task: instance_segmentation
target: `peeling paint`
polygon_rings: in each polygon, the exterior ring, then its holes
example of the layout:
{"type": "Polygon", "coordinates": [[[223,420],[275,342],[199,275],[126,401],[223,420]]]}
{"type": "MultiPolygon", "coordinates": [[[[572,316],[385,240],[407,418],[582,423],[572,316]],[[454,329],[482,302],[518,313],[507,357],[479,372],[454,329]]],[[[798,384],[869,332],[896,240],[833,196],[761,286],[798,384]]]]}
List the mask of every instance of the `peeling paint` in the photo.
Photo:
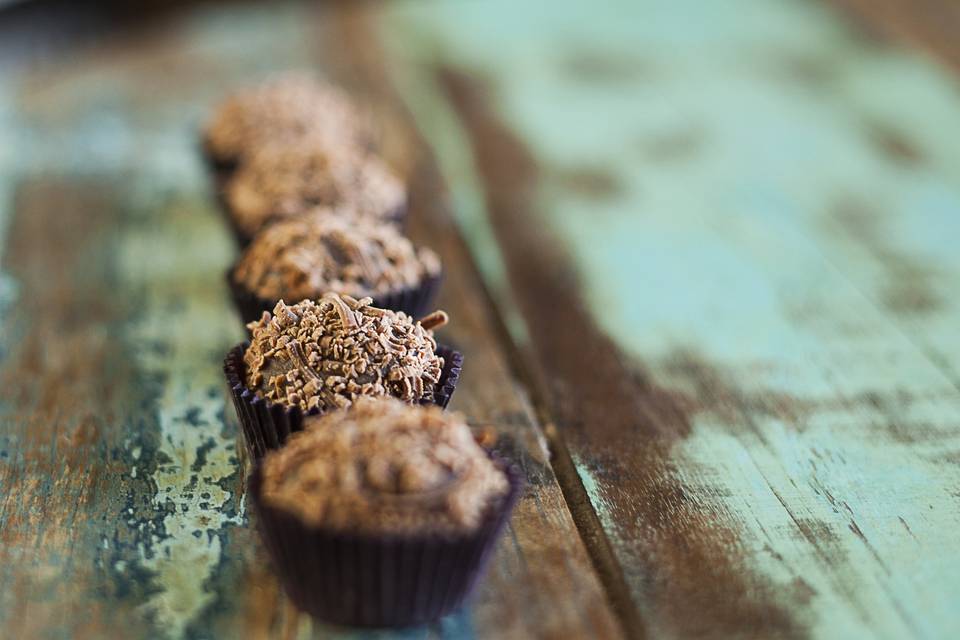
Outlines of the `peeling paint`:
{"type": "Polygon", "coordinates": [[[147,348],[137,352],[139,367],[165,376],[166,382],[156,404],[160,428],[158,453],[163,459],[152,475],[156,488],[153,506],[166,512],[160,529],[141,553],[141,566],[153,572],[160,589],[142,606],[155,614],[159,627],[168,630],[170,637],[182,637],[187,625],[215,598],[204,584],[219,563],[222,550],[218,533],[228,526],[242,524],[243,514],[229,515],[228,502],[237,498],[222,487],[238,471],[234,436],[225,432],[217,345],[223,345],[225,302],[217,270],[197,270],[195,264],[212,261],[227,265],[231,250],[226,234],[214,218],[186,208],[182,213],[164,216],[164,225],[144,225],[140,234],[129,233],[120,260],[127,287],[147,290],[143,320],[130,330],[129,340],[136,344],[162,343],[166,347],[162,356],[147,348]],[[166,272],[162,280],[142,258],[142,250],[167,245],[183,266],[181,271],[166,272]],[[172,278],[177,287],[156,287],[166,278],[172,278]],[[179,308],[173,317],[164,312],[175,305],[179,308]]]}

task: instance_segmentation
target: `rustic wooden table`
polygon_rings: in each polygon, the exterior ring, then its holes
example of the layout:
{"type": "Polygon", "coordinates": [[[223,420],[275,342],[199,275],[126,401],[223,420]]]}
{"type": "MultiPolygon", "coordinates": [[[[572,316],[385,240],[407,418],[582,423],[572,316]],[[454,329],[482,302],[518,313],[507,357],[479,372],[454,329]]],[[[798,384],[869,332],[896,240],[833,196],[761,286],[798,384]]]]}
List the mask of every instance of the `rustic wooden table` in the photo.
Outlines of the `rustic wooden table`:
{"type": "Polygon", "coordinates": [[[26,5],[0,15],[0,636],[6,638],[295,638],[355,635],[316,625],[286,603],[248,521],[236,423],[226,404],[218,363],[241,333],[222,276],[235,254],[197,151],[197,126],[224,90],[276,68],[319,67],[378,111],[388,159],[413,185],[411,234],[440,251],[450,271],[440,301],[454,319],[443,338],[465,351],[468,367],[453,404],[477,425],[494,424],[511,438],[530,485],[469,610],[401,637],[960,638],[960,295],[960,90],[959,6],[947,0],[835,0],[625,1],[601,10],[595,3],[421,2],[370,3],[220,3],[118,15],[68,4],[26,5]]]}

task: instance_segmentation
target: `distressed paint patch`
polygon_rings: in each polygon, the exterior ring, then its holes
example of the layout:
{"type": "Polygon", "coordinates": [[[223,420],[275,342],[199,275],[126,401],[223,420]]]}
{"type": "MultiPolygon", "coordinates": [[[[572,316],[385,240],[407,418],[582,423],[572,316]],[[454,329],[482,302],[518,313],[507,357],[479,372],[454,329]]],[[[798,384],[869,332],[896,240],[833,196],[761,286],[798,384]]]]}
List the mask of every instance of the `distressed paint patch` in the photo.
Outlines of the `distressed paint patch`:
{"type": "Polygon", "coordinates": [[[580,198],[588,201],[613,199],[619,196],[624,187],[621,183],[614,167],[606,167],[588,164],[552,168],[551,176],[557,181],[557,188],[569,192],[571,196],[580,198]]]}
{"type": "Polygon", "coordinates": [[[573,81],[587,85],[598,84],[617,84],[641,81],[657,72],[642,60],[635,57],[632,51],[628,50],[613,52],[600,49],[590,42],[579,43],[572,42],[561,50],[559,64],[573,81]]]}
{"type": "Polygon", "coordinates": [[[843,230],[852,240],[868,251],[885,270],[884,284],[878,295],[887,309],[898,314],[926,314],[937,311],[943,305],[935,283],[938,273],[932,265],[925,264],[905,251],[898,248],[896,239],[890,237],[885,222],[885,217],[876,204],[857,198],[842,195],[830,213],[831,221],[843,230]]]}
{"type": "Polygon", "coordinates": [[[868,122],[865,127],[867,137],[880,151],[888,156],[892,161],[909,166],[921,163],[924,159],[923,153],[915,142],[908,137],[902,130],[888,123],[882,123],[868,122]]]}
{"type": "Polygon", "coordinates": [[[705,132],[691,125],[674,130],[669,130],[649,135],[645,135],[638,140],[637,145],[639,156],[642,161],[661,163],[668,163],[683,162],[694,157],[706,145],[705,132]]]}
{"type": "Polygon", "coordinates": [[[126,338],[133,345],[145,345],[135,352],[138,365],[145,372],[163,375],[164,383],[154,401],[159,425],[159,437],[155,454],[161,460],[151,475],[156,488],[153,507],[164,514],[159,530],[140,548],[140,564],[152,573],[158,588],[142,605],[171,637],[182,637],[189,623],[213,602],[216,594],[205,585],[219,563],[223,549],[220,534],[227,526],[243,524],[242,505],[227,487],[239,471],[235,449],[236,439],[225,427],[222,382],[218,364],[229,344],[239,338],[220,279],[232,255],[231,241],[217,218],[194,205],[175,202],[164,205],[160,224],[143,215],[127,230],[118,257],[123,286],[132,291],[143,291],[143,315],[128,331],[126,338]],[[168,256],[167,260],[144,260],[143,255],[168,256]],[[146,345],[163,345],[160,351],[146,345]]]}

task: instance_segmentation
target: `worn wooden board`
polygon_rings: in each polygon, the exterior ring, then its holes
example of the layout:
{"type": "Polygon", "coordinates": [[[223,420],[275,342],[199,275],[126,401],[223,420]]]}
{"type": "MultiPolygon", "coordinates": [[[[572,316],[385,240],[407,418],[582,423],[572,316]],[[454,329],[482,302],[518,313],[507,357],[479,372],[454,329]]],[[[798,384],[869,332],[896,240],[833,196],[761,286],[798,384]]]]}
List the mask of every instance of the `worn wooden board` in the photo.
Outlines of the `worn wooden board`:
{"type": "MultiPolygon", "coordinates": [[[[501,445],[526,469],[530,485],[471,608],[433,627],[403,632],[402,637],[618,637],[621,633],[552,472],[542,434],[497,335],[496,322],[452,219],[434,162],[387,86],[374,46],[357,51],[347,44],[366,36],[344,8],[317,9],[310,3],[228,5],[144,15],[119,30],[111,17],[93,12],[76,38],[26,52],[0,71],[0,310],[0,382],[0,637],[326,637],[352,634],[314,625],[285,602],[248,522],[235,426],[225,403],[219,368],[222,355],[243,333],[228,301],[223,274],[235,252],[216,209],[196,147],[196,126],[217,96],[235,83],[290,66],[321,67],[377,101],[389,158],[413,184],[411,234],[439,250],[449,271],[441,301],[454,320],[444,337],[467,354],[465,376],[453,404],[479,426],[493,424],[514,443],[501,445]]],[[[42,16],[51,23],[64,16],[56,12],[42,16]]]]}
{"type": "Polygon", "coordinates": [[[428,2],[313,5],[307,3],[215,4],[123,16],[30,4],[0,26],[0,568],[0,637],[327,637],[353,634],[314,625],[284,601],[247,521],[235,430],[220,387],[218,359],[242,332],[230,309],[221,275],[234,254],[195,150],[195,128],[216,96],[234,83],[289,65],[318,67],[347,85],[378,113],[388,158],[413,184],[412,236],[439,249],[451,271],[440,302],[455,319],[445,337],[468,353],[467,374],[454,402],[478,425],[493,423],[509,436],[532,483],[472,608],[434,627],[402,633],[403,637],[952,637],[957,635],[960,406],[956,238],[960,237],[960,93],[954,76],[922,54],[889,44],[889,34],[956,64],[955,9],[946,2],[836,0],[836,5],[771,0],[620,2],[603,11],[587,3],[428,2]]]}
{"type": "Polygon", "coordinates": [[[555,449],[568,449],[579,476],[567,494],[585,493],[596,510],[622,572],[604,576],[615,600],[623,584],[641,631],[655,637],[955,637],[960,631],[957,543],[960,417],[956,372],[956,244],[960,196],[956,157],[960,133],[960,98],[954,78],[926,58],[892,46],[826,5],[770,0],[725,2],[625,2],[606,12],[591,5],[421,2],[390,5],[381,22],[407,93],[455,187],[465,230],[519,350],[527,359],[543,413],[556,419],[555,449]]]}

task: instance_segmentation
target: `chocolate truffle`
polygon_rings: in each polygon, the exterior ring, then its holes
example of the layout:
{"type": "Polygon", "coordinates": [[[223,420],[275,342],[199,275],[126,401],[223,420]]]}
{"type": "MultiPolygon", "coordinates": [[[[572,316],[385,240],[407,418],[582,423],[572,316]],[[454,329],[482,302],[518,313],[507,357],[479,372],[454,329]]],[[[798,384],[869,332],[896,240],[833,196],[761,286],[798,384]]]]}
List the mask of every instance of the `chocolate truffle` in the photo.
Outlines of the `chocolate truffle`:
{"type": "Polygon", "coordinates": [[[438,407],[414,407],[390,398],[360,398],[348,409],[307,418],[304,431],[292,435],[283,448],[268,454],[263,463],[261,498],[264,505],[287,511],[309,527],[374,535],[419,533],[458,534],[474,530],[491,507],[508,492],[508,479],[477,443],[461,414],[444,412],[438,407]]]}
{"type": "Polygon", "coordinates": [[[291,142],[309,136],[337,141],[363,148],[370,146],[371,135],[370,128],[342,91],[306,73],[290,72],[276,75],[261,83],[235,93],[222,102],[204,128],[204,140],[207,153],[219,166],[235,165],[253,151],[267,144],[291,142]]]}
{"type": "Polygon", "coordinates": [[[432,622],[461,607],[482,573],[523,489],[521,471],[490,455],[479,446],[461,417],[442,413],[439,409],[414,407],[388,397],[358,399],[350,408],[305,418],[304,430],[292,433],[283,447],[266,454],[251,473],[249,493],[260,533],[286,593],[299,608],[324,621],[350,626],[403,627],[432,622]]]}
{"type": "Polygon", "coordinates": [[[316,408],[322,411],[346,407],[361,396],[393,396],[409,403],[429,402],[440,379],[444,360],[436,354],[437,346],[430,329],[446,323],[446,313],[438,312],[416,322],[404,313],[371,307],[371,298],[358,299],[329,292],[317,301],[308,300],[292,305],[279,301],[272,314],[265,312],[260,320],[247,325],[251,333],[251,342],[243,357],[247,387],[268,400],[309,411],[316,408]]]}
{"type": "Polygon", "coordinates": [[[358,215],[371,217],[377,220],[395,220],[402,214],[406,200],[406,188],[379,159],[371,155],[362,155],[344,145],[333,145],[308,138],[294,144],[266,146],[254,153],[228,181],[225,194],[227,207],[237,229],[250,238],[265,226],[280,219],[301,216],[319,206],[352,210],[358,215]]]}
{"type": "Polygon", "coordinates": [[[394,227],[369,219],[360,219],[334,211],[327,210],[306,216],[287,220],[271,225],[258,234],[244,252],[232,273],[234,284],[261,299],[272,302],[282,299],[296,301],[308,298],[317,298],[327,292],[344,293],[355,298],[372,297],[378,300],[387,294],[416,287],[427,278],[439,276],[441,268],[438,256],[428,248],[417,248],[394,227]]]}

